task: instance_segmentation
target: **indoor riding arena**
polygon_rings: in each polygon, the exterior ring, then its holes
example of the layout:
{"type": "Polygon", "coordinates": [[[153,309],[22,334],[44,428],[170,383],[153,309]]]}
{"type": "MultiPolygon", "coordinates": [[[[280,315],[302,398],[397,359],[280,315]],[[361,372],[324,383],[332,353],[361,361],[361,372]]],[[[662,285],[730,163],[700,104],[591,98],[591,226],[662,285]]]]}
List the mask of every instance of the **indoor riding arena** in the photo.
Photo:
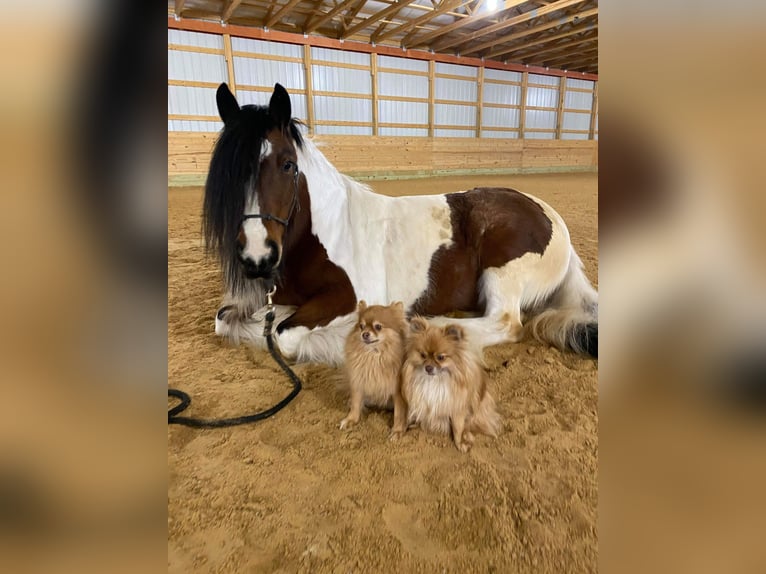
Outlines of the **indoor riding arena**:
{"type": "MultiPolygon", "coordinates": [[[[193,398],[184,416],[215,419],[253,413],[271,407],[291,391],[290,380],[265,349],[229,343],[215,333],[215,318],[224,296],[221,267],[213,253],[206,254],[202,220],[203,199],[212,150],[222,126],[215,91],[225,81],[240,104],[267,105],[277,82],[289,92],[293,116],[305,123],[305,131],[335,168],[387,196],[443,194],[480,187],[513,188],[541,199],[562,215],[591,284],[598,289],[597,169],[598,111],[597,1],[427,0],[176,0],[168,5],[168,384],[193,398]]],[[[306,572],[593,572],[597,571],[598,361],[527,339],[484,348],[487,379],[504,426],[497,438],[479,435],[469,453],[460,453],[449,437],[412,429],[395,442],[388,439],[394,413],[370,408],[352,430],[339,430],[350,400],[342,369],[320,364],[290,362],[304,389],[274,417],[238,427],[201,429],[178,425],[168,426],[168,570],[175,573],[306,572]]]]}

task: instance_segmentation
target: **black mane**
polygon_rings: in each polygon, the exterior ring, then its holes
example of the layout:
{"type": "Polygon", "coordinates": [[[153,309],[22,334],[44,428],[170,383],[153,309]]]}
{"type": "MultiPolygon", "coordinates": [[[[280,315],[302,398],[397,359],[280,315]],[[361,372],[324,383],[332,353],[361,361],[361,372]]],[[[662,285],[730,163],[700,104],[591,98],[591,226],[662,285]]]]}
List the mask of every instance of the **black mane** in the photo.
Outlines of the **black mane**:
{"type": "MultiPolygon", "coordinates": [[[[213,150],[206,182],[203,209],[203,231],[207,254],[215,254],[221,264],[226,284],[234,293],[242,292],[246,280],[236,255],[236,239],[244,212],[246,200],[257,181],[261,146],[266,133],[275,127],[267,106],[244,105],[236,117],[225,124],[213,150]]],[[[298,120],[292,119],[288,125],[289,135],[298,149],[302,148],[303,142],[298,120]]]]}

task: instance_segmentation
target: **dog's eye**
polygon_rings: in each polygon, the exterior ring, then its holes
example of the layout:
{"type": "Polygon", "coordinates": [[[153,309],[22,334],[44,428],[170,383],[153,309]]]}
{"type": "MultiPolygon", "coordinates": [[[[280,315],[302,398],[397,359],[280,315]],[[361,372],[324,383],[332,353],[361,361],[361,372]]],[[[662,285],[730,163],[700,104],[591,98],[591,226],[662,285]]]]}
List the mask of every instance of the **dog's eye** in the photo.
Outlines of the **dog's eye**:
{"type": "Polygon", "coordinates": [[[374,327],[376,331],[381,331],[382,329],[382,325],[380,324],[375,324],[374,327]]]}
{"type": "Polygon", "coordinates": [[[446,357],[445,356],[444,354],[439,354],[438,356],[437,354],[436,360],[440,362],[444,361],[446,357]]]}
{"type": "Polygon", "coordinates": [[[420,355],[421,359],[425,359],[426,358],[426,354],[421,352],[420,355]]]}

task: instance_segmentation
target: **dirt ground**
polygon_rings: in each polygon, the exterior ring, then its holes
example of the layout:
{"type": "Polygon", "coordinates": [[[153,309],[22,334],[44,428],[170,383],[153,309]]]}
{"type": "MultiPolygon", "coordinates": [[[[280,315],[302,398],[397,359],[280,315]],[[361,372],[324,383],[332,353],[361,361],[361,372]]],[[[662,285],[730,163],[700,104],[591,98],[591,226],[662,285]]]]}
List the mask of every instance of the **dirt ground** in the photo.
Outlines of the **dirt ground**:
{"type": "MultiPolygon", "coordinates": [[[[346,412],[346,400],[339,388],[339,371],[320,365],[299,365],[295,370],[304,382],[304,391],[284,410],[268,421],[230,429],[200,430],[177,426],[168,427],[168,572],[311,572],[595,572],[597,568],[597,362],[528,342],[491,347],[486,352],[493,389],[506,429],[496,440],[479,435],[471,453],[460,454],[447,437],[427,435],[416,429],[394,444],[386,440],[392,413],[371,411],[350,433],[337,429],[346,412]]],[[[215,261],[205,259],[200,238],[201,188],[170,188],[169,192],[168,327],[168,383],[193,395],[190,416],[219,417],[249,413],[272,405],[289,391],[289,383],[266,352],[225,345],[213,332],[213,318],[223,293],[215,261]]],[[[482,185],[514,187],[542,198],[563,215],[590,279],[597,280],[597,174],[555,174],[512,176],[478,176],[373,182],[375,191],[392,195],[456,191],[482,185]]]]}

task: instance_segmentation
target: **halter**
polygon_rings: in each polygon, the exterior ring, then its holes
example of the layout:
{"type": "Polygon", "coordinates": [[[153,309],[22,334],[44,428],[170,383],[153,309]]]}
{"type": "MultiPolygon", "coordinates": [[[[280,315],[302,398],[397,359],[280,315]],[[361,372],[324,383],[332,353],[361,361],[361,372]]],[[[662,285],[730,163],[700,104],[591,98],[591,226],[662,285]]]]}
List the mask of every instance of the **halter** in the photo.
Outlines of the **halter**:
{"type": "Polygon", "coordinates": [[[242,218],[243,222],[249,219],[262,219],[268,221],[275,221],[282,224],[286,229],[294,212],[300,212],[300,205],[298,195],[298,180],[300,172],[296,163],[295,166],[295,170],[293,179],[294,183],[293,190],[293,200],[286,220],[270,214],[244,214],[242,218]]]}

